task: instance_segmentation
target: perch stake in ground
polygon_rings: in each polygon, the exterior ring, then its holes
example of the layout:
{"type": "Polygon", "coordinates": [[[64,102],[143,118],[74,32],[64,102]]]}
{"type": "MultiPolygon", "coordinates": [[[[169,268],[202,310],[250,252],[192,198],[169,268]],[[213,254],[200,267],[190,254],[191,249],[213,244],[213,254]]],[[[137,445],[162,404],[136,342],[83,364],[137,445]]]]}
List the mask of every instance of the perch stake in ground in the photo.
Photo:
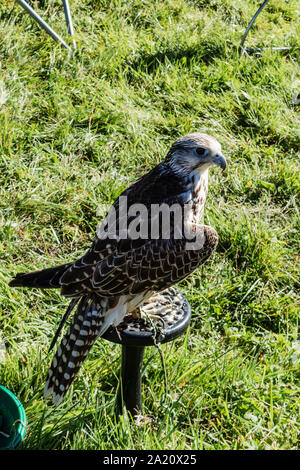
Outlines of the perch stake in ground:
{"type": "Polygon", "coordinates": [[[103,338],[109,341],[122,345],[122,359],[121,382],[118,393],[117,402],[118,410],[122,412],[122,404],[124,403],[128,411],[133,416],[142,412],[142,397],[141,393],[142,375],[142,366],[145,346],[153,346],[159,343],[163,343],[171,341],[183,334],[186,330],[189,324],[191,316],[190,306],[186,299],[173,288],[170,288],[152,297],[146,302],[142,308],[142,315],[146,320],[140,320],[136,319],[131,315],[126,317],[122,323],[118,325],[117,330],[111,327],[104,335],[103,338]],[[157,317],[149,323],[146,319],[149,312],[152,318],[157,317]]]}

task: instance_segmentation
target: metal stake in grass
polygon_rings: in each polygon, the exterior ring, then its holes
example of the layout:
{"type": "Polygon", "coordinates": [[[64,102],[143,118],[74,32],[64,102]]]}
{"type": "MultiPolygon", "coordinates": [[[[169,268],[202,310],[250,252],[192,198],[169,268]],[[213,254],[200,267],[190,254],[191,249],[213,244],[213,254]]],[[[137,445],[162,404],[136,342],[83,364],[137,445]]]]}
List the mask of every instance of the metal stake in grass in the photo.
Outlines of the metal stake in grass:
{"type": "MultiPolygon", "coordinates": [[[[27,11],[30,15],[49,35],[55,40],[59,42],[66,48],[71,51],[72,50],[60,36],[52,29],[30,5],[24,0],[16,0],[19,5],[27,11]]],[[[67,24],[69,33],[73,35],[74,34],[68,0],[63,0],[63,3],[65,14],[67,24]]],[[[75,40],[73,40],[73,46],[76,48],[75,40]]]]}
{"type": "MultiPolygon", "coordinates": [[[[143,319],[139,320],[129,316],[115,329],[111,327],[103,336],[104,339],[122,345],[121,383],[119,389],[117,399],[117,407],[120,414],[124,403],[127,410],[132,416],[139,416],[142,412],[142,397],[141,393],[142,377],[142,369],[144,350],[146,346],[157,346],[161,343],[170,342],[185,332],[189,324],[191,316],[190,306],[186,299],[172,288],[152,297],[143,307],[143,319]],[[155,311],[155,320],[151,320],[151,314],[155,311]],[[157,318],[161,318],[163,326],[157,318]],[[150,321],[147,321],[148,314],[150,321]]],[[[165,366],[163,361],[164,384],[166,388],[165,366]]]]}
{"type": "Polygon", "coordinates": [[[243,50],[243,47],[247,36],[252,25],[255,21],[257,17],[262,10],[269,1],[270,0],[265,0],[256,12],[249,23],[245,32],[241,40],[240,46],[240,50],[243,50]]]}
{"type": "MultiPolygon", "coordinates": [[[[72,20],[71,13],[68,0],[62,0],[63,4],[66,21],[68,29],[68,33],[72,36],[74,36],[74,32],[72,20]]],[[[74,38],[73,39],[72,41],[74,49],[76,49],[76,42],[74,38]]]]}

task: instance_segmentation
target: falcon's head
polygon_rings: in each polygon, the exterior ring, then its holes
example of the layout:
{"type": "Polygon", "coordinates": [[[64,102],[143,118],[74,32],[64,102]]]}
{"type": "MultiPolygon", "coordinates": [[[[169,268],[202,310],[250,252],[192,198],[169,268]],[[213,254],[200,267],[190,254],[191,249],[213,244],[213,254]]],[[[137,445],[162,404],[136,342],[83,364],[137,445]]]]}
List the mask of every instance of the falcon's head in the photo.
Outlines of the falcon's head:
{"type": "Polygon", "coordinates": [[[215,138],[206,134],[198,133],[192,133],[180,138],[174,142],[165,160],[169,167],[175,172],[187,175],[195,171],[204,172],[212,165],[220,166],[224,171],[226,167],[226,161],[221,151],[221,145],[215,138]]]}

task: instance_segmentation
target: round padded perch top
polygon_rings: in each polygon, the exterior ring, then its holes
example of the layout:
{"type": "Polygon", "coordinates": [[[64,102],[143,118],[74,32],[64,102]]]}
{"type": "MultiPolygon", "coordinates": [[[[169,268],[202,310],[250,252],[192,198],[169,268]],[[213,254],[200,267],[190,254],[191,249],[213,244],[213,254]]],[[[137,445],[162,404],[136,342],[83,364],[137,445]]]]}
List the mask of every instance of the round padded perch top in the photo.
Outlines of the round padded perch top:
{"type": "Polygon", "coordinates": [[[129,315],[118,325],[117,329],[110,327],[103,336],[104,339],[127,346],[152,346],[158,343],[163,343],[174,340],[185,332],[189,324],[191,317],[191,312],[189,303],[182,295],[173,288],[169,288],[164,291],[154,295],[145,302],[140,309],[146,319],[137,319],[129,315]],[[146,320],[147,315],[155,315],[156,318],[150,321],[146,320]]]}

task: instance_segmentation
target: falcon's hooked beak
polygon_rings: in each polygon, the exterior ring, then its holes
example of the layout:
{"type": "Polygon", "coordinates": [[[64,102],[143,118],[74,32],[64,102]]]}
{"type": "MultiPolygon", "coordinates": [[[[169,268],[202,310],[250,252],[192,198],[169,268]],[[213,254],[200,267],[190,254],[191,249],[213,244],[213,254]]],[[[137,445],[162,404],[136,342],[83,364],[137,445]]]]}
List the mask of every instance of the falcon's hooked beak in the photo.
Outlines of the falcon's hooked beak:
{"type": "Polygon", "coordinates": [[[225,157],[221,154],[217,154],[213,156],[212,161],[214,164],[221,167],[224,172],[225,168],[226,170],[227,164],[225,157]]]}

